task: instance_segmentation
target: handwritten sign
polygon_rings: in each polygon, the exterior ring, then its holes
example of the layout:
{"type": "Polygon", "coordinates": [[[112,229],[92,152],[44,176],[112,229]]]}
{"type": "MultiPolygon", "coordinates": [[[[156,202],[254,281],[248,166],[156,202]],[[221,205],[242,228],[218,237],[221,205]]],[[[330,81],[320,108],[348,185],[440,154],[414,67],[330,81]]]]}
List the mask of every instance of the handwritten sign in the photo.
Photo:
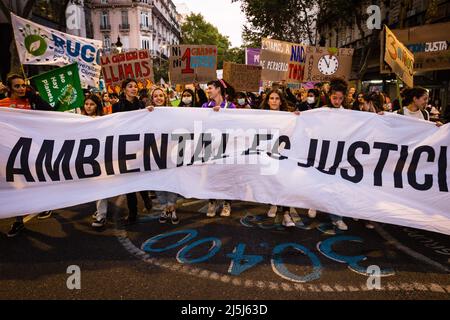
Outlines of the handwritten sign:
{"type": "Polygon", "coordinates": [[[174,84],[187,84],[195,82],[193,81],[204,82],[216,79],[217,57],[217,46],[209,45],[179,45],[175,46],[170,46],[169,69],[169,73],[170,81],[174,84]]]}

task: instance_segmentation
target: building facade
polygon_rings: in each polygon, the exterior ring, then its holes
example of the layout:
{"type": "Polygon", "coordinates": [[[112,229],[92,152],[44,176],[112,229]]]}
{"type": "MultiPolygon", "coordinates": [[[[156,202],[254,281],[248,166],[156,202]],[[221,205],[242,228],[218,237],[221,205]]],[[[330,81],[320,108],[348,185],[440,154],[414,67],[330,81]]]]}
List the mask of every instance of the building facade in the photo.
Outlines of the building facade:
{"type": "Polygon", "coordinates": [[[181,35],[180,28],[177,18],[176,8],[174,4],[171,0],[90,0],[88,6],[90,10],[87,29],[92,30],[93,38],[102,41],[105,52],[107,52],[114,48],[119,38],[123,46],[123,50],[138,49],[146,49],[150,50],[153,56],[167,59],[169,45],[179,44],[181,35]]]}
{"type": "MultiPolygon", "coordinates": [[[[342,18],[336,15],[331,20],[325,9],[320,12],[317,26],[319,35],[321,39],[321,45],[335,47],[349,47],[355,49],[353,58],[351,79],[354,85],[365,91],[376,90],[385,91],[392,97],[396,96],[396,89],[395,74],[380,74],[380,57],[381,53],[380,36],[384,23],[392,30],[450,21],[450,0],[382,0],[370,1],[361,1],[359,5],[354,8],[355,14],[350,22],[348,17],[342,18]],[[369,28],[367,21],[370,16],[368,6],[377,5],[380,10],[380,28],[369,28]]],[[[444,109],[450,102],[450,83],[447,75],[448,70],[431,70],[424,72],[417,72],[414,77],[414,83],[431,90],[431,100],[439,99],[444,109]]]]}

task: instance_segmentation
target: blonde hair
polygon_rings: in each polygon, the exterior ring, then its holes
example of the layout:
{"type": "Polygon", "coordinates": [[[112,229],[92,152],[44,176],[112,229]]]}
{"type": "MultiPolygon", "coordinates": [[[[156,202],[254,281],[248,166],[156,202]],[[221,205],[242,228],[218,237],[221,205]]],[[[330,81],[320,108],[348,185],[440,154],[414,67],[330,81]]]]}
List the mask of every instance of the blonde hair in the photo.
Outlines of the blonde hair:
{"type": "Polygon", "coordinates": [[[154,100],[154,94],[156,91],[160,91],[163,93],[164,97],[164,106],[171,106],[170,101],[167,94],[164,89],[160,87],[157,87],[151,91],[150,99],[147,102],[147,106],[150,105],[154,106],[153,98],[154,100]]]}

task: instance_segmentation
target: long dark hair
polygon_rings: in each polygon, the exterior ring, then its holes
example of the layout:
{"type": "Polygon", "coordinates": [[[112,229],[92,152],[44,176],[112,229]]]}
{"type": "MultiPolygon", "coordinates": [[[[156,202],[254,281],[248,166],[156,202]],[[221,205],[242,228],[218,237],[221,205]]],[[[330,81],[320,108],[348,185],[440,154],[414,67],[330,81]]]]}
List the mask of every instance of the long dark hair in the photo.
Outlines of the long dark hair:
{"type": "MultiPolygon", "coordinates": [[[[125,89],[129,83],[133,82],[137,84],[137,80],[133,78],[128,78],[124,80],[123,81],[121,85],[121,91],[122,91],[119,97],[121,99],[126,99],[125,93],[125,89]]],[[[139,98],[137,97],[135,97],[135,100],[139,98]]]]}
{"type": "Polygon", "coordinates": [[[185,92],[188,92],[192,97],[192,104],[191,102],[192,107],[197,107],[198,104],[197,101],[196,95],[192,89],[186,89],[182,92],[181,96],[181,100],[179,104],[180,107],[187,105],[183,102],[183,96],[185,92]]]}
{"type": "Polygon", "coordinates": [[[385,98],[383,94],[378,92],[373,92],[366,94],[364,97],[364,99],[367,103],[372,102],[373,105],[377,113],[383,111],[384,111],[384,106],[385,98]]]}
{"type": "Polygon", "coordinates": [[[288,111],[288,106],[286,98],[280,89],[273,89],[268,92],[267,93],[265,98],[261,104],[260,109],[270,110],[269,101],[269,99],[271,94],[276,93],[280,98],[281,103],[279,112],[280,111],[288,111]]]}
{"type": "Polygon", "coordinates": [[[414,98],[418,99],[425,95],[426,94],[428,94],[428,92],[425,88],[421,87],[414,87],[412,88],[408,88],[403,91],[404,99],[403,104],[404,106],[408,106],[410,104],[414,101],[414,98]]]}
{"type": "Polygon", "coordinates": [[[85,97],[82,109],[81,108],[81,112],[83,115],[87,115],[87,114],[84,108],[84,105],[87,100],[92,100],[96,105],[96,115],[99,116],[103,116],[103,106],[101,100],[101,98],[94,94],[90,94],[85,97]]]}
{"type": "Polygon", "coordinates": [[[214,80],[207,83],[208,87],[210,85],[212,85],[217,88],[220,88],[220,92],[223,99],[226,100],[226,96],[228,95],[229,97],[228,101],[232,101],[234,98],[235,93],[235,89],[228,83],[224,80],[220,79],[216,80],[214,80]]]}

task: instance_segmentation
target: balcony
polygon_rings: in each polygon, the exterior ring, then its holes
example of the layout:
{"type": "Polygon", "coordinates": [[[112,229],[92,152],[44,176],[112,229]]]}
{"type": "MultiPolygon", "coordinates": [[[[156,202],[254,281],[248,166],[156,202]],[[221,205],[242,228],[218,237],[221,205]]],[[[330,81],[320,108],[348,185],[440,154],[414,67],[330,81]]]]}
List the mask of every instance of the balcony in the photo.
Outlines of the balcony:
{"type": "Polygon", "coordinates": [[[119,26],[119,30],[123,32],[129,31],[130,29],[130,25],[128,24],[120,24],[119,26]]]}
{"type": "Polygon", "coordinates": [[[146,24],[142,24],[141,22],[140,26],[140,30],[143,31],[147,31],[147,32],[151,31],[151,26],[146,24]]]}
{"type": "Polygon", "coordinates": [[[100,31],[106,32],[110,32],[111,30],[111,25],[107,24],[107,25],[104,24],[100,24],[100,31]]]}

